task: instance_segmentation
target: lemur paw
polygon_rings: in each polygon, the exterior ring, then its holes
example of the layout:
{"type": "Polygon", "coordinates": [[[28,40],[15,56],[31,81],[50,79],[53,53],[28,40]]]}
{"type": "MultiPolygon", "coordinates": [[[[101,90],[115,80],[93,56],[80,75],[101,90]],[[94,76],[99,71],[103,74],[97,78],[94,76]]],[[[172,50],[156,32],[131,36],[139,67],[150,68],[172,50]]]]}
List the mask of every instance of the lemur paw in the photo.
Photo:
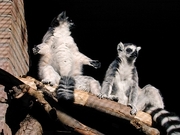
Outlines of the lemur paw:
{"type": "Polygon", "coordinates": [[[98,97],[102,99],[103,98],[109,99],[114,101],[118,101],[118,97],[113,95],[106,96],[108,95],[104,94],[99,94],[98,97]]]}
{"type": "Polygon", "coordinates": [[[134,105],[128,104],[129,107],[131,107],[130,114],[132,115],[136,115],[137,111],[136,107],[134,105]]]}
{"type": "Polygon", "coordinates": [[[113,95],[109,95],[108,98],[114,101],[118,101],[119,98],[117,96],[113,95]]]}
{"type": "Polygon", "coordinates": [[[44,84],[50,84],[48,85],[53,86],[57,84],[52,81],[47,79],[44,79],[40,81],[44,84]]]}
{"type": "Polygon", "coordinates": [[[33,53],[34,55],[38,54],[38,53],[40,49],[36,46],[33,48],[32,47],[33,53]]]}
{"type": "Polygon", "coordinates": [[[96,68],[96,69],[101,67],[101,63],[97,60],[93,60],[89,62],[91,63],[90,64],[95,68],[96,68]]]}
{"type": "Polygon", "coordinates": [[[99,94],[98,97],[102,99],[104,98],[108,98],[108,96],[104,94],[99,94]]]}

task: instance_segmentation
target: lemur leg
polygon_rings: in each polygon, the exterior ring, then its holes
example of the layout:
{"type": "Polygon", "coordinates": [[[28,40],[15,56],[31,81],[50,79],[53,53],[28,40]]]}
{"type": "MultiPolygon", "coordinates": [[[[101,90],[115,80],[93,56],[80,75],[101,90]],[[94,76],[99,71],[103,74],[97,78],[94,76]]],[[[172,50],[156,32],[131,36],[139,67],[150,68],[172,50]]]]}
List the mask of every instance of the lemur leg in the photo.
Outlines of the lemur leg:
{"type": "Polygon", "coordinates": [[[104,80],[102,84],[101,91],[100,98],[110,98],[109,95],[111,94],[112,88],[112,84],[111,84],[105,80],[105,82],[104,80]]]}
{"type": "Polygon", "coordinates": [[[46,84],[55,85],[59,84],[60,76],[54,69],[52,66],[48,65],[47,66],[41,67],[39,70],[39,76],[44,79],[41,80],[41,81],[46,84]]]}
{"type": "Polygon", "coordinates": [[[85,91],[90,92],[93,94],[97,95],[97,97],[100,93],[101,87],[99,82],[92,77],[88,76],[78,75],[76,76],[74,76],[75,82],[76,82],[75,87],[76,89],[80,89],[85,91]]]}
{"type": "Polygon", "coordinates": [[[99,82],[100,81],[98,81],[91,77],[88,78],[90,78],[89,81],[90,89],[91,93],[96,94],[94,95],[99,96],[100,94],[101,86],[99,82]]]}
{"type": "Polygon", "coordinates": [[[153,86],[148,84],[149,85],[144,86],[141,90],[139,87],[139,93],[137,105],[137,109],[149,113],[155,108],[164,108],[164,106],[163,99],[158,89],[153,86]]]}

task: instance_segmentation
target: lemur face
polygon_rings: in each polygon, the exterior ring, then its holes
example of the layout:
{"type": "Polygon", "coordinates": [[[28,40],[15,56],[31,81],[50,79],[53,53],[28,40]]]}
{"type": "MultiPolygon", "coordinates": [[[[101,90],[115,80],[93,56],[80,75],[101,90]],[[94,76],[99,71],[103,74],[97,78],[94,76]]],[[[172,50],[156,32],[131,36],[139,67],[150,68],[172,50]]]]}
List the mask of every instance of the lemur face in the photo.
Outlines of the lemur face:
{"type": "Polygon", "coordinates": [[[66,17],[66,11],[62,11],[64,12],[61,12],[58,16],[53,19],[50,26],[52,27],[50,28],[55,28],[60,26],[61,28],[61,26],[64,27],[69,27],[73,26],[73,24],[70,20],[69,22],[67,15],[66,17]],[[63,25],[65,26],[62,26],[63,25]]]}
{"type": "Polygon", "coordinates": [[[131,43],[124,43],[124,44],[121,42],[120,42],[117,47],[117,51],[119,56],[122,57],[126,57],[128,59],[132,59],[132,60],[136,58],[137,58],[139,51],[141,48],[142,47],[137,47],[137,46],[131,43]]]}

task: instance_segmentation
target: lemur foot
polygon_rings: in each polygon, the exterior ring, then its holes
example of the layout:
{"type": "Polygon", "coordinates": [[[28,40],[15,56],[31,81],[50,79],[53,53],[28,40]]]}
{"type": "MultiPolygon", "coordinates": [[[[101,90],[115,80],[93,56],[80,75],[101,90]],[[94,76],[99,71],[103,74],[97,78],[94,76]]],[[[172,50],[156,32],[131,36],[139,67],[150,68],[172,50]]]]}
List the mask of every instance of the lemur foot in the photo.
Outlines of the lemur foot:
{"type": "Polygon", "coordinates": [[[119,98],[117,96],[113,95],[109,95],[108,98],[114,101],[118,101],[119,98]]]}
{"type": "Polygon", "coordinates": [[[52,81],[47,79],[44,79],[40,81],[44,84],[50,84],[48,85],[52,86],[56,85],[56,83],[52,81]]]}
{"type": "Polygon", "coordinates": [[[128,104],[129,107],[131,107],[130,114],[132,115],[136,115],[137,111],[136,107],[134,105],[128,104]]]}
{"type": "Polygon", "coordinates": [[[114,101],[118,101],[118,97],[113,95],[106,96],[108,95],[104,94],[99,94],[98,97],[102,99],[103,98],[109,99],[114,101]]]}
{"type": "Polygon", "coordinates": [[[107,98],[107,95],[103,94],[99,94],[98,97],[102,99],[105,98],[107,98]]]}

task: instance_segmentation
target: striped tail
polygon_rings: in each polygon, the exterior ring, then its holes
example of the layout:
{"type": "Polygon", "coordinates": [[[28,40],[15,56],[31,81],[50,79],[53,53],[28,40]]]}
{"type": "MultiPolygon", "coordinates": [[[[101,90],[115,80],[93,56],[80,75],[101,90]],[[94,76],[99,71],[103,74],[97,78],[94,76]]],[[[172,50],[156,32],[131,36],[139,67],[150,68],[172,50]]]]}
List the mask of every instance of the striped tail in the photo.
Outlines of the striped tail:
{"type": "Polygon", "coordinates": [[[159,109],[161,108],[154,110],[151,114],[151,115],[153,119],[157,124],[158,125],[162,127],[166,131],[167,135],[180,135],[180,117],[175,114],[171,112],[166,111],[165,109],[159,109]]]}
{"type": "Polygon", "coordinates": [[[57,93],[57,99],[59,100],[74,101],[74,92],[75,82],[74,78],[67,76],[62,76],[60,80],[59,86],[58,86],[56,91],[57,93]]]}

